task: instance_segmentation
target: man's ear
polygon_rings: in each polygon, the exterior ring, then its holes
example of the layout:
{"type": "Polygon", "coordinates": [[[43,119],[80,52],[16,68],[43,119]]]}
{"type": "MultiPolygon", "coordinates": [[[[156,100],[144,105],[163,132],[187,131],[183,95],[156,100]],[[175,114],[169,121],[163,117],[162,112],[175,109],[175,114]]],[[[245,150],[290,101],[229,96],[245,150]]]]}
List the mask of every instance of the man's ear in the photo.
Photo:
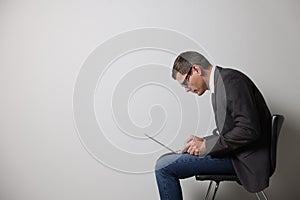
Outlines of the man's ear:
{"type": "Polygon", "coordinates": [[[203,73],[202,72],[202,68],[198,65],[194,64],[193,67],[194,71],[195,69],[197,73],[201,76],[203,73]]]}

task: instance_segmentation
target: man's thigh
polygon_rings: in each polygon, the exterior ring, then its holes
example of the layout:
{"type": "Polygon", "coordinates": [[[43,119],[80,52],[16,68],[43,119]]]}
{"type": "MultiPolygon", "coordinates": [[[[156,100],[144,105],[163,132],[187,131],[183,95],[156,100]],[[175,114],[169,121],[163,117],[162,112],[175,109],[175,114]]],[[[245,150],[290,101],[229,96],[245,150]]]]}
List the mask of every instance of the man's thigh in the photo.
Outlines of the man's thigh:
{"type": "Polygon", "coordinates": [[[217,174],[215,173],[224,174],[235,174],[231,159],[225,158],[224,159],[220,158],[214,158],[209,155],[203,156],[199,156],[191,155],[187,153],[183,154],[178,154],[170,153],[162,156],[157,160],[156,166],[156,170],[166,170],[168,173],[173,175],[180,179],[189,177],[193,176],[197,174],[211,174],[209,173],[217,174]]]}

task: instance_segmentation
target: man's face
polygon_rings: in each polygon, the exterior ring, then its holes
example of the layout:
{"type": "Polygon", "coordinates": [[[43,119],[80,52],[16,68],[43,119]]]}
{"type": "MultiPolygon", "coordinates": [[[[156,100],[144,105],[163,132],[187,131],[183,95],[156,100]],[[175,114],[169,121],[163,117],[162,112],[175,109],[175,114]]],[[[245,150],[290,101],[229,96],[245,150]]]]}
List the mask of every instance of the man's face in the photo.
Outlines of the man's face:
{"type": "Polygon", "coordinates": [[[182,75],[182,74],[178,72],[176,75],[176,79],[185,89],[188,93],[190,91],[200,96],[201,95],[208,89],[206,84],[202,76],[201,75],[202,72],[200,67],[196,65],[193,65],[191,70],[190,73],[189,73],[182,75]],[[187,84],[184,84],[185,83],[187,84]]]}

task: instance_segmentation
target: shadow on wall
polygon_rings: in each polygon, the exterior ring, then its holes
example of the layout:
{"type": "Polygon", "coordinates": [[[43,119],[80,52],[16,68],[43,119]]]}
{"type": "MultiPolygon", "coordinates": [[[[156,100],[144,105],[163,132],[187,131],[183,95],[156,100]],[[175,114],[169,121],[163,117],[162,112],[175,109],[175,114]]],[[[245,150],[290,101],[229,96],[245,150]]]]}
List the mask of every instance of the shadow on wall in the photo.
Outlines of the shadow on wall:
{"type": "Polygon", "coordinates": [[[295,119],[295,123],[289,120],[288,116],[285,116],[285,121],[282,128],[281,133],[278,144],[277,165],[275,173],[272,177],[270,186],[267,191],[269,195],[270,199],[274,200],[291,199],[300,199],[300,193],[297,186],[300,175],[300,161],[299,157],[300,139],[300,128],[295,119]]]}

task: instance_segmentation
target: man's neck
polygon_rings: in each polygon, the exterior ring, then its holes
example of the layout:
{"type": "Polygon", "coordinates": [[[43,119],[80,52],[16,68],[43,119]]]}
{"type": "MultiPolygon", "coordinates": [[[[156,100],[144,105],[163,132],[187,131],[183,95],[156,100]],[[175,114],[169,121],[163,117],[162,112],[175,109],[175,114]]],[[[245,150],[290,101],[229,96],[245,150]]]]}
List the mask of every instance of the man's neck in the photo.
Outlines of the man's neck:
{"type": "Polygon", "coordinates": [[[206,70],[205,71],[205,76],[203,78],[206,84],[208,90],[210,90],[210,86],[209,82],[210,84],[210,79],[212,68],[212,66],[210,66],[210,68],[206,70]]]}

